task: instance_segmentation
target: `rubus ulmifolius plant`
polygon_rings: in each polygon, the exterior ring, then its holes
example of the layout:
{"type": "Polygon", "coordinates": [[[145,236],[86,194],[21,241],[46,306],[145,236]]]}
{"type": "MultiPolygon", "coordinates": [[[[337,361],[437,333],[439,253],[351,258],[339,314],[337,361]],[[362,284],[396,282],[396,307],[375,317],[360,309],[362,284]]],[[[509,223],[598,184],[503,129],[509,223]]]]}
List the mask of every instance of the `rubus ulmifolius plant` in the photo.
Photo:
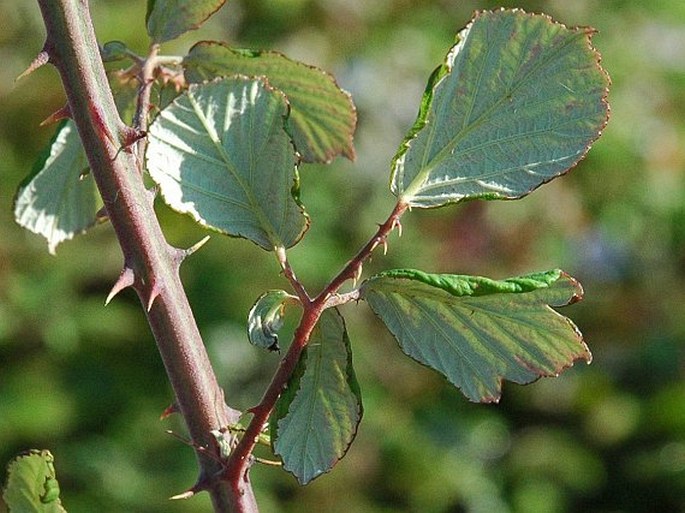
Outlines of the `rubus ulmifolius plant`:
{"type": "MultiPolygon", "coordinates": [[[[45,237],[49,251],[99,222],[110,220],[123,250],[123,269],[105,302],[129,286],[138,293],[176,396],[168,411],[183,415],[200,467],[198,482],[176,498],[187,498],[203,490],[211,494],[214,511],[258,511],[248,475],[257,443],[269,444],[284,468],[304,485],[331,469],[347,452],[362,418],[362,384],[357,382],[344,315],[346,303],[366,303],[409,357],[441,374],[473,402],[498,402],[503,379],[524,385],[545,376],[555,376],[578,360],[590,361],[591,355],[574,323],[554,310],[582,299],[582,286],[564,271],[555,269],[502,280],[405,268],[364,275],[364,264],[372,255],[382,258],[404,215],[472,200],[519,199],[571,169],[582,159],[607,123],[609,79],[591,42],[592,28],[568,28],[544,15],[505,9],[477,12],[428,80],[416,120],[393,157],[389,155],[390,193],[397,199],[387,218],[321,291],[311,292],[295,273],[288,251],[305,236],[311,221],[300,198],[299,168],[310,163],[327,163],[339,156],[354,158],[355,106],[331,75],[276,52],[244,49],[213,41],[199,41],[182,57],[164,56],[161,45],[198,26],[222,6],[223,0],[198,0],[183,8],[169,0],[148,0],[146,24],[151,43],[147,55],[138,55],[117,40],[97,45],[86,3],[75,0],[39,0],[47,31],[46,44],[29,71],[50,61],[59,70],[69,103],[49,119],[60,122],[50,146],[16,194],[15,217],[22,226],[45,237]],[[266,351],[281,351],[281,362],[260,402],[242,413],[231,406],[231,390],[219,389],[178,277],[180,263],[202,244],[183,250],[167,244],[152,209],[155,194],[174,210],[212,231],[253,241],[256,251],[272,252],[289,288],[269,290],[256,299],[246,321],[248,341],[266,351]],[[279,332],[287,316],[299,317],[291,342],[282,348],[279,332]],[[144,180],[155,182],[152,190],[145,189],[144,180]]],[[[63,512],[51,454],[36,450],[12,462],[4,498],[12,512],[36,503],[63,512]]]]}

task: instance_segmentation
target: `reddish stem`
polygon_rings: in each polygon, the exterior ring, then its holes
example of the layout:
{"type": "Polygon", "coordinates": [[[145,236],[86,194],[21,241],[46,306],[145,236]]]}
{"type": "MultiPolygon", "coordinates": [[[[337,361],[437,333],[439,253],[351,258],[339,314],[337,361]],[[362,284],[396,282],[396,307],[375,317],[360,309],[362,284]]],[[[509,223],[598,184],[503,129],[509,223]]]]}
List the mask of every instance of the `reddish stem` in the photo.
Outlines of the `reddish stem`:
{"type": "Polygon", "coordinates": [[[47,35],[44,51],[60,73],[68,101],[70,113],[78,129],[90,166],[124,256],[124,270],[114,292],[126,286],[134,286],[145,309],[179,407],[195,445],[200,471],[197,488],[208,490],[216,513],[245,512],[258,512],[250,486],[244,487],[239,495],[232,492],[232,487],[213,478],[222,469],[216,441],[210,431],[237,422],[240,413],[227,407],[213,371],[178,274],[180,263],[187,253],[170,246],[165,239],[153,209],[152,198],[145,188],[137,160],[130,151],[122,151],[141,131],[126,126],[119,117],[105,73],[86,0],[39,0],[47,35]]]}
{"type": "Polygon", "coordinates": [[[376,233],[357,254],[354,258],[349,261],[339,273],[317,297],[303,304],[304,311],[299,324],[294,334],[293,341],[271,382],[258,405],[250,409],[253,417],[237,447],[233,451],[222,475],[234,488],[234,493],[241,494],[243,481],[247,479],[248,471],[251,464],[251,456],[260,435],[278,399],[288,382],[296,366],[314,328],[323,312],[328,306],[329,299],[334,296],[346,281],[357,278],[363,264],[380,244],[384,244],[392,230],[400,226],[400,218],[409,205],[398,203],[386,221],[380,225],[376,233]]]}

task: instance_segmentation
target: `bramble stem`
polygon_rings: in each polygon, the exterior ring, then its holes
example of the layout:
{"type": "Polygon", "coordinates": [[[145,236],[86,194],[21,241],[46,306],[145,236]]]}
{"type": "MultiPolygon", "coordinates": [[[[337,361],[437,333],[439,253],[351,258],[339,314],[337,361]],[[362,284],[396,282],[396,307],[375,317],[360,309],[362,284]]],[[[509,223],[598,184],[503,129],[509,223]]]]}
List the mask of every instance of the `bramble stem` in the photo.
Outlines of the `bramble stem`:
{"type": "Polygon", "coordinates": [[[146,117],[145,98],[141,100],[139,127],[128,127],[121,120],[116,108],[101,59],[87,3],[83,0],[38,0],[47,32],[44,51],[60,73],[71,113],[86,151],[90,167],[123,252],[124,269],[114,291],[132,285],[144,306],[179,407],[194,443],[201,474],[193,491],[208,490],[216,513],[255,513],[257,508],[249,481],[241,480],[241,494],[235,494],[232,487],[215,478],[222,468],[216,439],[212,436],[211,431],[237,422],[240,413],[226,406],[222,390],[218,385],[178,274],[178,269],[187,252],[172,247],[166,242],[153,209],[153,199],[144,186],[139,161],[129,147],[140,133],[146,117]]]}

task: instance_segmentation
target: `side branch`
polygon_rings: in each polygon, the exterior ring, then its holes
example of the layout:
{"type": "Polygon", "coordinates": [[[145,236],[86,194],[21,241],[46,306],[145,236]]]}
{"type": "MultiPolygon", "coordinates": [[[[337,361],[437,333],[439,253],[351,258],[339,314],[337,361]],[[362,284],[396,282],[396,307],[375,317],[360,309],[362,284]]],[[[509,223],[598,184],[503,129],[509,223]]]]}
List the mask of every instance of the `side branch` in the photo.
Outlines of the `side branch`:
{"type": "Polygon", "coordinates": [[[389,234],[396,228],[401,232],[400,218],[408,208],[407,204],[398,202],[386,221],[380,225],[376,233],[358,253],[354,258],[349,261],[339,273],[319,295],[314,301],[317,302],[325,302],[333,295],[337,293],[340,288],[346,281],[351,280],[358,281],[361,274],[363,264],[371,255],[376,248],[380,245],[385,247],[389,234]]]}
{"type": "MultiPolygon", "coordinates": [[[[386,221],[380,225],[376,233],[356,255],[315,299],[303,301],[304,312],[295,333],[290,347],[259,404],[249,410],[254,415],[241,440],[232,453],[222,475],[223,479],[238,486],[234,493],[241,493],[241,483],[247,479],[247,474],[252,463],[252,452],[265,425],[278,399],[288,382],[295,368],[315,326],[324,310],[329,307],[339,303],[337,293],[341,286],[348,280],[356,280],[359,276],[363,264],[380,244],[385,246],[389,234],[396,228],[400,227],[400,218],[409,206],[399,202],[386,221]]],[[[307,294],[294,277],[283,252],[277,255],[289,280],[297,285],[296,290],[301,299],[307,294]]]]}

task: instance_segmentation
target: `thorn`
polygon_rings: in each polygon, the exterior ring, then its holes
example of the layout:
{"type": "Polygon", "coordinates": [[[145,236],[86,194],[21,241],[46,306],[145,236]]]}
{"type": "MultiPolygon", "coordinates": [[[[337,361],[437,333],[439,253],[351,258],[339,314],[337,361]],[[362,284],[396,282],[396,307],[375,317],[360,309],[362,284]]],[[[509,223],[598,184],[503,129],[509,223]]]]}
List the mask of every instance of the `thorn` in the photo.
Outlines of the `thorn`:
{"type": "Polygon", "coordinates": [[[102,132],[112,144],[112,145],[116,145],[117,143],[107,125],[103,114],[102,109],[99,105],[95,104],[89,104],[89,112],[92,120],[96,126],[98,130],[102,132]]]}
{"type": "Polygon", "coordinates": [[[353,280],[353,288],[356,288],[358,282],[362,275],[363,269],[361,264],[360,264],[355,272],[355,274],[353,280]]]}
{"type": "Polygon", "coordinates": [[[192,246],[186,249],[173,248],[173,253],[172,257],[179,268],[180,265],[186,258],[194,253],[200,249],[210,238],[209,234],[192,246]]]}
{"type": "Polygon", "coordinates": [[[194,496],[195,494],[195,490],[191,489],[187,491],[180,494],[178,494],[169,498],[169,500],[183,500],[188,499],[194,496]]]}
{"type": "Polygon", "coordinates": [[[101,223],[105,222],[109,220],[109,216],[106,207],[103,206],[102,208],[97,211],[96,216],[96,221],[97,223],[101,223]]]}
{"type": "Polygon", "coordinates": [[[401,237],[402,235],[402,225],[398,217],[393,220],[392,229],[397,229],[398,231],[398,237],[401,237]]]}
{"type": "Polygon", "coordinates": [[[27,76],[42,66],[49,62],[49,55],[45,47],[34,59],[29,65],[26,70],[21,73],[15,80],[16,82],[23,78],[27,76]]]}
{"type": "Polygon", "coordinates": [[[105,302],[105,306],[109,304],[114,297],[125,288],[133,286],[135,279],[133,270],[129,267],[124,267],[118,278],[107,297],[105,302]]]}
{"type": "Polygon", "coordinates": [[[384,256],[387,255],[388,249],[388,245],[387,238],[384,237],[381,242],[383,246],[383,254],[384,256]]]}
{"type": "Polygon", "coordinates": [[[40,122],[39,126],[44,126],[55,123],[64,119],[71,118],[71,113],[69,105],[65,103],[65,105],[40,122]]]}
{"type": "Polygon", "coordinates": [[[129,148],[138,141],[143,138],[147,136],[147,132],[134,127],[131,127],[127,125],[124,125],[121,130],[120,137],[120,142],[123,149],[125,150],[129,148]]]}
{"type": "Polygon", "coordinates": [[[192,447],[194,446],[192,442],[192,441],[189,440],[176,433],[172,430],[165,430],[165,433],[171,436],[177,440],[184,444],[192,447]]]}
{"type": "Polygon", "coordinates": [[[276,466],[280,467],[284,464],[280,461],[276,461],[262,458],[258,457],[255,457],[255,462],[266,465],[271,466],[276,466]]]}
{"type": "Polygon", "coordinates": [[[155,300],[160,294],[163,288],[157,285],[157,281],[153,281],[151,284],[150,291],[147,302],[146,309],[147,312],[150,312],[152,307],[155,300]]]}
{"type": "Polygon", "coordinates": [[[162,413],[160,416],[160,420],[164,420],[174,414],[179,412],[178,406],[176,402],[170,404],[162,413]]]}
{"type": "Polygon", "coordinates": [[[173,496],[168,500],[180,500],[187,499],[194,496],[197,493],[201,491],[208,490],[211,486],[210,482],[202,473],[197,482],[188,490],[179,494],[173,496]]]}
{"type": "Polygon", "coordinates": [[[207,243],[210,238],[209,234],[202,239],[192,246],[188,248],[184,251],[186,257],[191,255],[194,253],[207,243]]]}

